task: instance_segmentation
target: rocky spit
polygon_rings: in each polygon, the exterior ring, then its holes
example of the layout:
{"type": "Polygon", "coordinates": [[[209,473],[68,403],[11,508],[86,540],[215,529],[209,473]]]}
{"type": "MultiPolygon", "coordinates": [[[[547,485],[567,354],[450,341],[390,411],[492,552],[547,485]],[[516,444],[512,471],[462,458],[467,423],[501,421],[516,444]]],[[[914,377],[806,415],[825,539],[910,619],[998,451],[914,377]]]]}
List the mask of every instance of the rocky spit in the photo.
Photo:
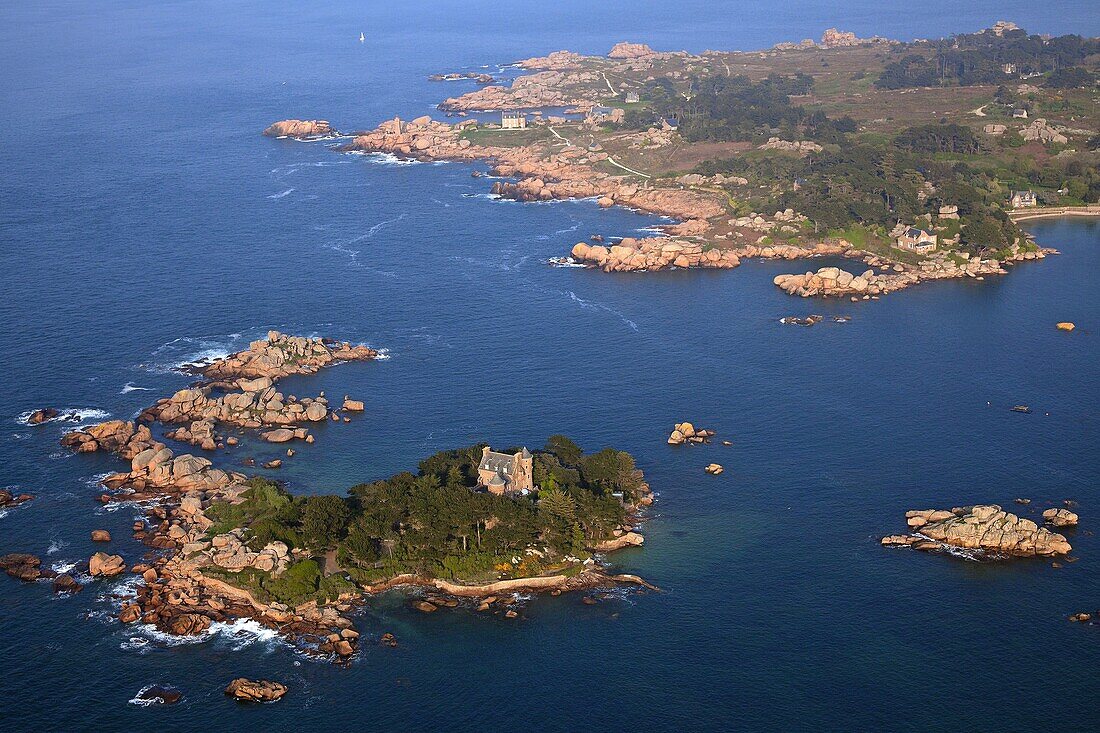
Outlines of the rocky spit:
{"type": "Polygon", "coordinates": [[[1033,521],[1004,511],[998,505],[976,505],[967,507],[957,507],[950,510],[914,510],[906,513],[907,524],[914,533],[906,535],[890,535],[882,538],[881,544],[885,546],[908,546],[918,550],[937,551],[953,548],[975,551],[990,557],[1018,557],[1066,555],[1072,550],[1071,545],[1064,536],[1039,526],[1033,521]]]}
{"type": "Polygon", "coordinates": [[[325,120],[284,120],[273,124],[264,130],[263,135],[271,137],[288,137],[302,139],[329,137],[339,134],[325,120]]]}
{"type": "MultiPolygon", "coordinates": [[[[326,339],[289,336],[273,331],[244,351],[193,369],[205,382],[159,401],[133,421],[114,420],[66,434],[61,443],[78,452],[110,451],[129,463],[129,470],[109,475],[101,483],[116,495],[103,494],[101,500],[149,501],[143,518],[132,525],[134,536],[152,549],[143,561],[128,567],[124,557],[97,551],[88,561],[87,572],[91,578],[109,578],[129,572],[142,578],[134,597],[125,600],[118,613],[121,623],[148,623],[169,634],[188,635],[204,634],[214,622],[248,617],[300,644],[306,651],[342,660],[352,657],[360,638],[345,614],[351,610],[350,596],[323,608],[312,602],[293,608],[277,603],[266,603],[204,571],[237,572],[249,567],[278,576],[297,555],[279,541],[254,550],[245,544],[241,529],[207,537],[213,523],[204,512],[213,502],[235,502],[247,488],[244,474],[215,468],[208,459],[187,454],[179,455],[154,437],[149,425],[184,423],[168,435],[207,448],[220,446],[213,428],[221,423],[244,428],[275,427],[260,436],[274,442],[306,436],[300,424],[338,417],[322,396],[310,400],[284,396],[273,386],[280,378],[295,374],[310,374],[337,362],[374,360],[379,353],[367,347],[326,339]]],[[[54,574],[34,555],[15,553],[0,557],[0,570],[25,581],[53,578],[56,592],[78,592],[81,586],[70,576],[54,574]]],[[[363,409],[363,403],[345,398],[346,409],[363,409]]],[[[109,541],[109,533],[93,532],[93,541],[109,541]]],[[[241,683],[242,695],[253,689],[241,683]]]]}
{"type": "MultiPolygon", "coordinates": [[[[789,294],[804,297],[848,297],[858,299],[891,293],[926,281],[946,279],[973,278],[1007,274],[1005,267],[1018,262],[1043,259],[1049,254],[1057,253],[1054,249],[1026,250],[1014,245],[1008,258],[1004,260],[984,259],[960,255],[961,263],[942,254],[926,258],[917,266],[883,260],[877,256],[866,255],[864,261],[880,267],[878,274],[873,268],[857,274],[835,267],[828,267],[802,274],[781,274],[772,279],[775,285],[789,294]]],[[[860,253],[850,248],[846,253],[850,256],[860,253]]]]}

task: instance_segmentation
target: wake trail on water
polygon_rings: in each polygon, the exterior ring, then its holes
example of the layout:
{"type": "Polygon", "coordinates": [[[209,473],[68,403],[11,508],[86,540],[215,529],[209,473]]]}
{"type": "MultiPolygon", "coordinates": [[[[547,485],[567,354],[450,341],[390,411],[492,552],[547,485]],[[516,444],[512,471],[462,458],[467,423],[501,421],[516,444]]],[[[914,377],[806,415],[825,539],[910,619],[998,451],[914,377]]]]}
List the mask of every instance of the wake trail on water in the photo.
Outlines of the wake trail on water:
{"type": "Polygon", "coordinates": [[[277,200],[281,199],[290,194],[296,190],[296,189],[292,187],[279,193],[268,195],[267,198],[273,200],[277,200]]]}

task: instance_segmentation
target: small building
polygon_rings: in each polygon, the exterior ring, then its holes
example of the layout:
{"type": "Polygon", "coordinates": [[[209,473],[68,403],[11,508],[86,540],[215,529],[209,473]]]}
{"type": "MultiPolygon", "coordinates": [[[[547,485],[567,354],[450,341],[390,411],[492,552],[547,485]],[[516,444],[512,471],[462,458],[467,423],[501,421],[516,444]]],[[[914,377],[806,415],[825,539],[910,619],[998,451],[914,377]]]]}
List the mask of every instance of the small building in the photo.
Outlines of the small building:
{"type": "Polygon", "coordinates": [[[937,246],[937,236],[916,227],[908,227],[896,238],[896,246],[901,249],[921,253],[928,253],[934,251],[937,246]]]}
{"type": "Polygon", "coordinates": [[[502,129],[525,129],[527,125],[526,115],[522,112],[514,111],[503,111],[501,125],[502,129]]]}
{"type": "Polygon", "coordinates": [[[527,493],[533,489],[533,455],[525,448],[514,454],[494,452],[485,445],[478,469],[478,486],[486,488],[491,494],[500,495],[511,493],[527,493]]]}
{"type": "Polygon", "coordinates": [[[1001,68],[1003,73],[1007,75],[1012,75],[1017,73],[1017,65],[1013,63],[1004,63],[1001,68]]]}
{"type": "Polygon", "coordinates": [[[1032,190],[1026,191],[1013,191],[1010,200],[1010,206],[1014,209],[1027,208],[1034,207],[1038,205],[1036,194],[1032,190]]]}
{"type": "Polygon", "coordinates": [[[1014,119],[1028,119],[1028,113],[1026,109],[1018,108],[1013,111],[1012,115],[1014,119]]]}
{"type": "Polygon", "coordinates": [[[635,91],[628,91],[625,95],[625,102],[629,104],[637,103],[641,100],[639,94],[635,91]]]}

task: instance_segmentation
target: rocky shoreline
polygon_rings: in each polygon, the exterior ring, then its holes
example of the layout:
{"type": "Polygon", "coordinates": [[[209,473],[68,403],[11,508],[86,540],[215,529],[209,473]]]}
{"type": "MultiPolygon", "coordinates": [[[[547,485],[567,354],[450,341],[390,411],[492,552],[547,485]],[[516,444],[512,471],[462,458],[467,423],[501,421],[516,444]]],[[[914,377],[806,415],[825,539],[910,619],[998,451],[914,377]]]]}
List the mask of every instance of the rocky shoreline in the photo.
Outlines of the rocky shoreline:
{"type": "MultiPolygon", "coordinates": [[[[666,236],[645,238],[625,238],[608,246],[578,242],[570,251],[571,261],[610,272],[653,272],[671,268],[734,269],[746,258],[797,260],[832,255],[860,259],[878,269],[856,274],[829,267],[823,272],[776,276],[774,283],[789,294],[804,297],[845,297],[869,299],[927,281],[1003,275],[1010,264],[1041,259],[1058,251],[1051,249],[1026,249],[1014,244],[1005,260],[939,254],[914,265],[860,249],[843,239],[788,243],[768,243],[771,232],[790,229],[801,219],[795,211],[780,211],[771,216],[757,214],[724,220],[728,214],[719,194],[707,189],[707,180],[695,174],[671,181],[638,180],[637,176],[612,174],[600,169],[609,158],[604,152],[569,145],[552,152],[537,145],[497,146],[475,144],[466,133],[479,129],[475,120],[464,120],[452,125],[423,116],[407,122],[397,118],[381,123],[375,130],[358,134],[340,151],[358,153],[383,153],[422,161],[489,162],[492,176],[513,180],[496,180],[490,190],[494,195],[523,202],[595,199],[600,207],[621,206],[647,214],[669,217],[677,222],[659,227],[666,236]],[[731,227],[742,233],[758,232],[756,244],[734,244],[724,232],[731,227]]],[[[272,130],[297,137],[310,137],[327,122],[288,120],[273,124],[264,134],[272,130]]],[[[493,109],[503,103],[477,98],[477,109],[493,109]]],[[[486,87],[472,94],[483,94],[500,87],[486,87]]]]}
{"type": "MultiPolygon", "coordinates": [[[[275,540],[253,550],[241,528],[211,535],[214,522],[206,513],[214,504],[239,503],[249,487],[244,473],[214,467],[210,460],[188,454],[179,455],[155,437],[150,427],[182,425],[166,433],[166,438],[196,444],[207,450],[224,448],[233,437],[223,440],[215,429],[225,426],[260,432],[258,437],[269,442],[313,438],[306,426],[364,410],[362,401],[345,398],[340,408],[332,409],[324,396],[300,399],[277,391],[276,382],[285,376],[314,373],[335,363],[377,359],[379,351],[328,339],[289,336],[273,331],[246,350],[192,369],[203,380],[145,409],[135,421],[114,420],[65,433],[61,444],[79,453],[107,451],[130,463],[128,470],[106,476],[100,502],[145,502],[144,516],[132,525],[133,536],[151,549],[140,562],[129,565],[122,556],[98,552],[87,563],[88,576],[107,579],[128,572],[141,577],[133,596],[122,599],[117,618],[123,623],[144,623],[170,635],[191,636],[207,633],[214,623],[248,618],[272,630],[308,654],[344,663],[353,657],[362,641],[349,616],[366,596],[397,588],[424,589],[436,598],[475,599],[481,611],[496,605],[509,619],[518,615],[502,597],[522,593],[584,590],[622,583],[655,588],[634,575],[609,575],[597,564],[578,573],[516,578],[478,584],[453,583],[442,579],[404,575],[371,585],[362,585],[322,605],[314,600],[293,607],[260,599],[252,592],[227,581],[235,573],[250,569],[277,577],[292,563],[313,555],[275,540]]],[[[0,570],[22,581],[53,580],[57,593],[76,593],[82,588],[71,575],[54,573],[35,556],[18,552],[0,558],[0,570]]],[[[592,548],[603,553],[643,543],[643,536],[631,530],[617,530],[614,538],[592,548]]],[[[28,495],[13,497],[2,491],[0,501],[10,506],[33,498],[28,495]]],[[[397,643],[391,633],[376,641],[390,647],[397,643]]],[[[110,541],[109,533],[96,531],[93,540],[110,541]]],[[[652,503],[652,494],[646,489],[639,505],[652,503]]]]}

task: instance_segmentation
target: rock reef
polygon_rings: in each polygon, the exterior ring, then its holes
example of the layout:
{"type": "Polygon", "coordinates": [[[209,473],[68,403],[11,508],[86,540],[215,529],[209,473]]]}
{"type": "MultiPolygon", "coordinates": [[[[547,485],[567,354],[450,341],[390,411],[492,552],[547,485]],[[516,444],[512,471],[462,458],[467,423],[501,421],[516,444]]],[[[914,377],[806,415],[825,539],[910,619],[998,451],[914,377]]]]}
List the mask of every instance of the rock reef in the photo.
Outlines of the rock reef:
{"type": "Polygon", "coordinates": [[[906,513],[907,524],[916,533],[909,535],[892,535],[882,538],[881,543],[886,546],[909,546],[921,550],[939,550],[950,548],[976,551],[987,556],[1012,556],[1019,557],[1065,555],[1071,551],[1071,546],[1064,536],[1039,526],[1033,521],[1004,511],[998,505],[977,505],[968,507],[957,507],[950,510],[915,510],[906,513]]]}

